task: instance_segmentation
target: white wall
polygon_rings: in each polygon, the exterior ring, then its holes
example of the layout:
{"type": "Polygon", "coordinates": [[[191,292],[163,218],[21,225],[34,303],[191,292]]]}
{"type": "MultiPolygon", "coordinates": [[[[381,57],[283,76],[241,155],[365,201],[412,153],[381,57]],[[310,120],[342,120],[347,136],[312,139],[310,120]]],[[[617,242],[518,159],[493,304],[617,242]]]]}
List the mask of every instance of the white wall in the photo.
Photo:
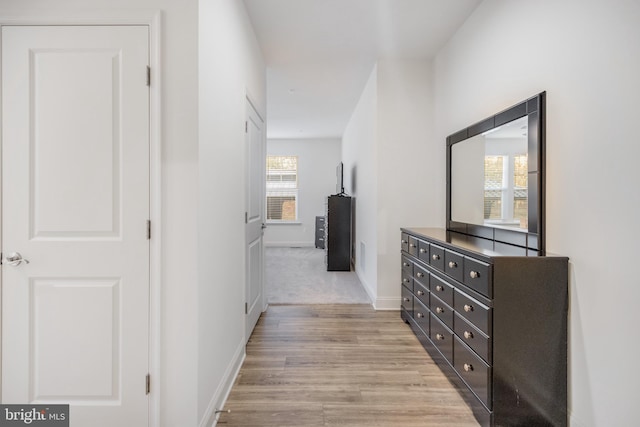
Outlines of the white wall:
{"type": "Polygon", "coordinates": [[[265,231],[264,238],[265,246],[315,246],[315,216],[325,216],[327,196],[336,193],[336,168],[341,159],[341,139],[268,139],[267,144],[267,155],[298,156],[298,220],[296,224],[278,224],[270,223],[265,231]]]}
{"type": "Polygon", "coordinates": [[[56,22],[89,17],[100,19],[110,16],[140,16],[142,10],[162,11],[161,70],[152,71],[155,78],[162,76],[160,91],[163,107],[160,118],[162,154],[162,208],[161,300],[162,318],[161,331],[160,378],[152,378],[152,393],[157,393],[161,385],[160,415],[163,426],[177,426],[196,425],[197,334],[184,333],[197,328],[197,223],[196,218],[198,157],[198,69],[197,50],[198,4],[196,0],[60,0],[53,2],[42,0],[3,0],[0,4],[0,19],[24,16],[46,19],[56,22]]]}
{"type": "Polygon", "coordinates": [[[432,202],[444,196],[444,180],[440,175],[430,173],[445,153],[444,144],[433,140],[433,112],[431,86],[431,62],[414,60],[380,60],[375,67],[343,136],[343,157],[347,171],[354,169],[356,173],[347,173],[347,186],[356,198],[356,271],[378,309],[398,310],[400,302],[400,288],[397,281],[400,276],[400,226],[444,226],[444,206],[432,202]],[[361,254],[363,245],[365,254],[361,254]]]}
{"type": "Polygon", "coordinates": [[[209,425],[216,408],[221,408],[244,355],[245,333],[244,297],[245,209],[245,141],[246,95],[250,95],[257,110],[264,118],[266,106],[265,66],[243,2],[235,0],[200,0],[199,41],[199,138],[198,273],[198,327],[196,331],[182,331],[197,334],[198,340],[197,364],[198,380],[197,414],[200,425],[209,425]]]}
{"type": "Polygon", "coordinates": [[[375,66],[344,132],[342,142],[342,158],[344,165],[345,192],[355,197],[355,228],[352,236],[355,247],[355,270],[360,280],[372,301],[376,302],[377,292],[377,189],[378,182],[377,169],[377,69],[375,66]]]}
{"type": "MultiPolygon", "coordinates": [[[[640,415],[636,400],[638,375],[634,371],[640,352],[640,345],[635,338],[639,316],[633,302],[640,300],[640,282],[634,269],[638,256],[640,200],[636,186],[640,181],[638,130],[640,83],[640,4],[636,1],[550,1],[522,2],[485,0],[436,58],[437,141],[443,141],[447,135],[541,91],[547,90],[547,251],[570,256],[570,413],[572,426],[635,426],[640,415]]],[[[444,179],[444,160],[435,171],[444,179]]]]}
{"type": "Polygon", "coordinates": [[[378,289],[376,303],[378,309],[399,309],[400,299],[399,279],[400,275],[400,227],[423,226],[442,226],[444,222],[444,210],[442,205],[433,201],[441,199],[445,191],[445,185],[440,176],[431,172],[440,164],[445,152],[445,142],[433,139],[433,114],[431,82],[431,61],[411,60],[380,60],[377,66],[378,113],[377,206],[377,235],[378,289]]]}

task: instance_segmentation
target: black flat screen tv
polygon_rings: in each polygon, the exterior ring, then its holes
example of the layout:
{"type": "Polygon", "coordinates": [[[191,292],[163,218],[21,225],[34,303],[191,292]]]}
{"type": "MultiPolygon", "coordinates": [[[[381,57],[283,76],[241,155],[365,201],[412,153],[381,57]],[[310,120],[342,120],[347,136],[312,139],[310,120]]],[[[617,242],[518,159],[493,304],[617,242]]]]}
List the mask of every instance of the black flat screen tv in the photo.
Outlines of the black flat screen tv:
{"type": "Polygon", "coordinates": [[[341,162],[337,165],[336,170],[336,193],[339,195],[344,194],[344,166],[342,162],[341,162]]]}

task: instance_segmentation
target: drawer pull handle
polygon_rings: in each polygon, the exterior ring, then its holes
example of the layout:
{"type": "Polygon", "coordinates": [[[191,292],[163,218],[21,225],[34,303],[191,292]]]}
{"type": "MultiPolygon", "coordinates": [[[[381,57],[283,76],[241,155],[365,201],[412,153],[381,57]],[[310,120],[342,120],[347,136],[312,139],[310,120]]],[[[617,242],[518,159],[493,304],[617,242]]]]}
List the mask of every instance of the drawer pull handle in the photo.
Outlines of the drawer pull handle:
{"type": "Polygon", "coordinates": [[[420,253],[424,253],[423,254],[427,252],[428,251],[424,248],[421,248],[419,249],[420,253]]]}
{"type": "Polygon", "coordinates": [[[403,282],[408,283],[410,282],[410,280],[405,278],[404,280],[403,278],[403,282]]]}
{"type": "Polygon", "coordinates": [[[473,337],[474,337],[472,332],[468,331],[464,331],[463,335],[465,339],[473,339],[473,337]]]}
{"type": "Polygon", "coordinates": [[[409,247],[414,248],[416,247],[416,245],[411,243],[410,245],[409,243],[409,247]]]}
{"type": "Polygon", "coordinates": [[[424,318],[424,314],[423,314],[419,312],[417,314],[418,319],[419,318],[424,318]]]}
{"type": "Polygon", "coordinates": [[[471,270],[469,274],[471,278],[475,279],[481,276],[480,275],[477,271],[475,271],[471,270]]]}
{"type": "Polygon", "coordinates": [[[416,293],[420,296],[423,296],[424,294],[424,292],[420,290],[416,293]]]}
{"type": "Polygon", "coordinates": [[[436,261],[440,259],[440,256],[437,254],[433,254],[432,257],[433,260],[436,261]]]}
{"type": "Polygon", "coordinates": [[[436,312],[440,314],[444,313],[445,310],[441,307],[436,307],[436,312]]]}
{"type": "Polygon", "coordinates": [[[410,267],[410,264],[405,262],[403,262],[403,266],[408,267],[410,267]]]}
{"type": "Polygon", "coordinates": [[[472,312],[474,309],[472,305],[466,304],[463,307],[464,311],[467,312],[472,312]]]}
{"type": "Polygon", "coordinates": [[[424,277],[424,273],[420,272],[419,271],[416,275],[418,276],[416,277],[422,278],[424,277]]]}
{"type": "Polygon", "coordinates": [[[402,245],[403,244],[406,244],[408,242],[405,240],[401,240],[402,245]]]}
{"type": "Polygon", "coordinates": [[[463,366],[463,368],[466,372],[470,372],[474,370],[473,366],[470,364],[465,363],[463,366]]]}
{"type": "Polygon", "coordinates": [[[449,267],[451,268],[455,268],[457,267],[457,263],[453,261],[450,261],[448,264],[449,267]]]}
{"type": "Polygon", "coordinates": [[[436,288],[436,290],[440,292],[444,291],[444,287],[440,285],[437,285],[436,288]]]}
{"type": "Polygon", "coordinates": [[[445,338],[445,336],[441,334],[437,333],[436,335],[436,339],[439,340],[444,340],[445,338]]]}
{"type": "Polygon", "coordinates": [[[403,298],[404,302],[410,302],[410,299],[408,298],[403,298]]]}

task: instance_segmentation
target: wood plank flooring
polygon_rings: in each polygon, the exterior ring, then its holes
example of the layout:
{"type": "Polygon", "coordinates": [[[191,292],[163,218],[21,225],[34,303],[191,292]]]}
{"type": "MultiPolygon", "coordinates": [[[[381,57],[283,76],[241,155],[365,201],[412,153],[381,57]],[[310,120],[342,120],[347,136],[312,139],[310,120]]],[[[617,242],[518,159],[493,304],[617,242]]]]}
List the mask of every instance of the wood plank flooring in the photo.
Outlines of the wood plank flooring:
{"type": "Polygon", "coordinates": [[[391,426],[395,427],[432,426],[478,426],[471,412],[454,387],[440,371],[406,324],[400,320],[398,312],[377,312],[368,305],[312,305],[300,306],[284,305],[271,307],[261,317],[247,346],[247,356],[225,406],[232,413],[221,413],[218,426],[391,426]]]}

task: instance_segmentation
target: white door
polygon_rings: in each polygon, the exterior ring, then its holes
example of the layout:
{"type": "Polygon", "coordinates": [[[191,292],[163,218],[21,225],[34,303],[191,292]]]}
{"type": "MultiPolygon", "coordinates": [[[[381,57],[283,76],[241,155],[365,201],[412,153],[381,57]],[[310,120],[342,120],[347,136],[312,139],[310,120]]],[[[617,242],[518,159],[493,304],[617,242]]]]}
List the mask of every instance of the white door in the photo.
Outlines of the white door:
{"type": "Polygon", "coordinates": [[[37,404],[70,404],[70,426],[148,426],[148,400],[145,383],[148,370],[149,300],[149,242],[146,229],[149,216],[149,92],[146,76],[149,55],[148,26],[2,26],[2,287],[2,403],[37,404]],[[18,254],[30,262],[10,263],[18,254]]]}
{"type": "Polygon", "coordinates": [[[246,340],[248,340],[264,308],[263,289],[264,263],[263,237],[264,217],[265,183],[265,165],[263,121],[247,99],[246,144],[247,166],[246,236],[246,257],[247,263],[245,296],[246,300],[246,340]]]}

